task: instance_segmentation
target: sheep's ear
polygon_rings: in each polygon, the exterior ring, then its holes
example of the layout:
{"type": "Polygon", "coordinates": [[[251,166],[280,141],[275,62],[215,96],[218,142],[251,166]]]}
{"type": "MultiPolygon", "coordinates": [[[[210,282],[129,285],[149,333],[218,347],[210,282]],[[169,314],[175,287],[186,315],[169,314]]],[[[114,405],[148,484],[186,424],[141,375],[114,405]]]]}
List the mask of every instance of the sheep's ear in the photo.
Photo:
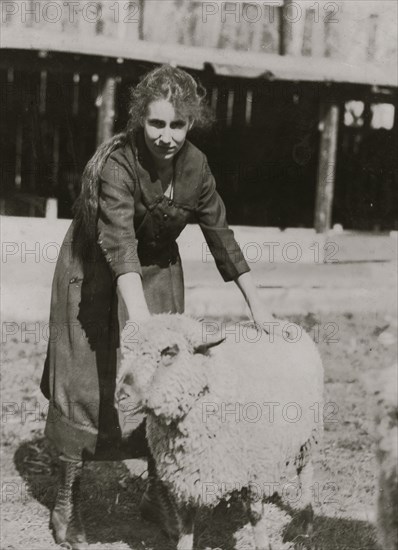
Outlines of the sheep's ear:
{"type": "Polygon", "coordinates": [[[207,352],[210,348],[218,345],[225,341],[226,337],[219,339],[206,342],[207,343],[202,343],[194,347],[194,353],[206,354],[207,352]]]}

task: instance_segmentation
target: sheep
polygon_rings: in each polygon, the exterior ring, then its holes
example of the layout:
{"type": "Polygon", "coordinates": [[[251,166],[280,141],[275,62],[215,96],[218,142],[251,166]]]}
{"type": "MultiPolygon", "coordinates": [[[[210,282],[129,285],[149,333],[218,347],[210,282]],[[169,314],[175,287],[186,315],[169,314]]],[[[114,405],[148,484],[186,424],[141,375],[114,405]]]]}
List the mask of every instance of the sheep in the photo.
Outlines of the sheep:
{"type": "MultiPolygon", "coordinates": [[[[287,494],[292,491],[307,523],[312,519],[312,449],[318,443],[322,430],[323,377],[323,369],[319,353],[309,336],[296,327],[301,337],[294,341],[277,335],[272,343],[266,332],[247,332],[247,325],[236,324],[235,331],[224,331],[231,336],[206,338],[207,326],[185,315],[158,314],[141,326],[135,338],[128,338],[126,330],[122,335],[122,360],[116,383],[115,404],[119,407],[127,402],[138,403],[147,416],[146,431],[149,447],[155,459],[158,476],[169,491],[171,500],[180,513],[178,549],[188,550],[193,548],[193,520],[196,510],[201,506],[212,507],[239,492],[247,508],[256,548],[263,550],[270,547],[267,519],[276,496],[293,501],[287,494]]],[[[275,548],[283,548],[281,536],[275,548]]]]}
{"type": "Polygon", "coordinates": [[[376,509],[377,527],[378,538],[382,547],[387,550],[398,550],[398,416],[397,363],[391,367],[381,372],[379,370],[375,379],[374,393],[377,397],[375,421],[376,445],[376,457],[378,468],[378,489],[376,509]]]}

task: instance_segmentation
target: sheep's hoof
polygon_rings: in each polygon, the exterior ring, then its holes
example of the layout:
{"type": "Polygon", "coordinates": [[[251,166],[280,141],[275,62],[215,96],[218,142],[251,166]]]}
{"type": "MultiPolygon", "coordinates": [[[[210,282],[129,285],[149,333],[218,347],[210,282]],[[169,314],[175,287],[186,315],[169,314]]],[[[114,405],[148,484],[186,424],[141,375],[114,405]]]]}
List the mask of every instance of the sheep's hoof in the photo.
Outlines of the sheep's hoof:
{"type": "Polygon", "coordinates": [[[193,550],[193,534],[184,534],[179,540],[177,546],[177,550],[193,550]]]}
{"type": "Polygon", "coordinates": [[[311,504],[308,504],[305,509],[301,511],[299,515],[300,521],[300,526],[303,534],[307,536],[311,535],[313,530],[314,514],[314,512],[311,504]]]}
{"type": "Polygon", "coordinates": [[[150,522],[159,524],[161,521],[161,510],[157,502],[150,499],[146,493],[145,493],[142,498],[139,509],[141,517],[145,520],[150,522]]]}
{"type": "Polygon", "coordinates": [[[311,505],[308,505],[307,507],[297,513],[288,527],[284,535],[283,540],[284,542],[293,540],[308,541],[311,537],[313,531],[313,527],[314,513],[311,505]]]}

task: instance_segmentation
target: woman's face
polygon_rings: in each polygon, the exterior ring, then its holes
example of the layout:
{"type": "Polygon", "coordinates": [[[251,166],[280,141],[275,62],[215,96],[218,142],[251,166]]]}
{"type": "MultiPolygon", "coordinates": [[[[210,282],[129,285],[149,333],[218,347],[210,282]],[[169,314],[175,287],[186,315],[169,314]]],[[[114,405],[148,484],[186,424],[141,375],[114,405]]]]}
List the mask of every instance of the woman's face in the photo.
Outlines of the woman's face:
{"type": "Polygon", "coordinates": [[[166,100],[157,100],[149,103],[146,117],[142,120],[142,124],[144,132],[145,140],[147,146],[154,159],[164,163],[173,158],[178,152],[184,144],[188,130],[192,127],[192,122],[178,114],[171,103],[166,100]]]}

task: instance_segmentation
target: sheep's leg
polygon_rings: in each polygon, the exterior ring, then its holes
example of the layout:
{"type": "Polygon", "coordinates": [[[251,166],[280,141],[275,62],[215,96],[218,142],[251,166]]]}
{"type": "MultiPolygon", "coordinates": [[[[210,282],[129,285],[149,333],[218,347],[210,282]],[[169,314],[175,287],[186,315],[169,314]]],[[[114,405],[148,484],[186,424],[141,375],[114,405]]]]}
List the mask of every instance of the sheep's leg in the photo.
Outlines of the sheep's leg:
{"type": "Polygon", "coordinates": [[[182,526],[179,511],[174,497],[163,482],[156,477],[156,497],[159,508],[159,522],[162,530],[173,543],[176,543],[180,538],[182,526]]]}
{"type": "Polygon", "coordinates": [[[265,515],[265,504],[261,501],[249,502],[248,505],[248,509],[249,519],[252,526],[253,530],[255,545],[256,550],[269,550],[271,547],[269,538],[267,530],[267,523],[265,515]]]}
{"type": "Polygon", "coordinates": [[[196,509],[190,506],[185,506],[183,510],[179,509],[179,514],[181,526],[180,537],[177,546],[177,550],[193,550],[194,524],[195,517],[196,513],[196,509]]]}
{"type": "Polygon", "coordinates": [[[311,535],[313,524],[314,514],[312,505],[313,493],[313,465],[310,459],[298,472],[298,474],[301,492],[300,497],[300,505],[301,511],[299,515],[299,521],[303,534],[311,535]]]}

